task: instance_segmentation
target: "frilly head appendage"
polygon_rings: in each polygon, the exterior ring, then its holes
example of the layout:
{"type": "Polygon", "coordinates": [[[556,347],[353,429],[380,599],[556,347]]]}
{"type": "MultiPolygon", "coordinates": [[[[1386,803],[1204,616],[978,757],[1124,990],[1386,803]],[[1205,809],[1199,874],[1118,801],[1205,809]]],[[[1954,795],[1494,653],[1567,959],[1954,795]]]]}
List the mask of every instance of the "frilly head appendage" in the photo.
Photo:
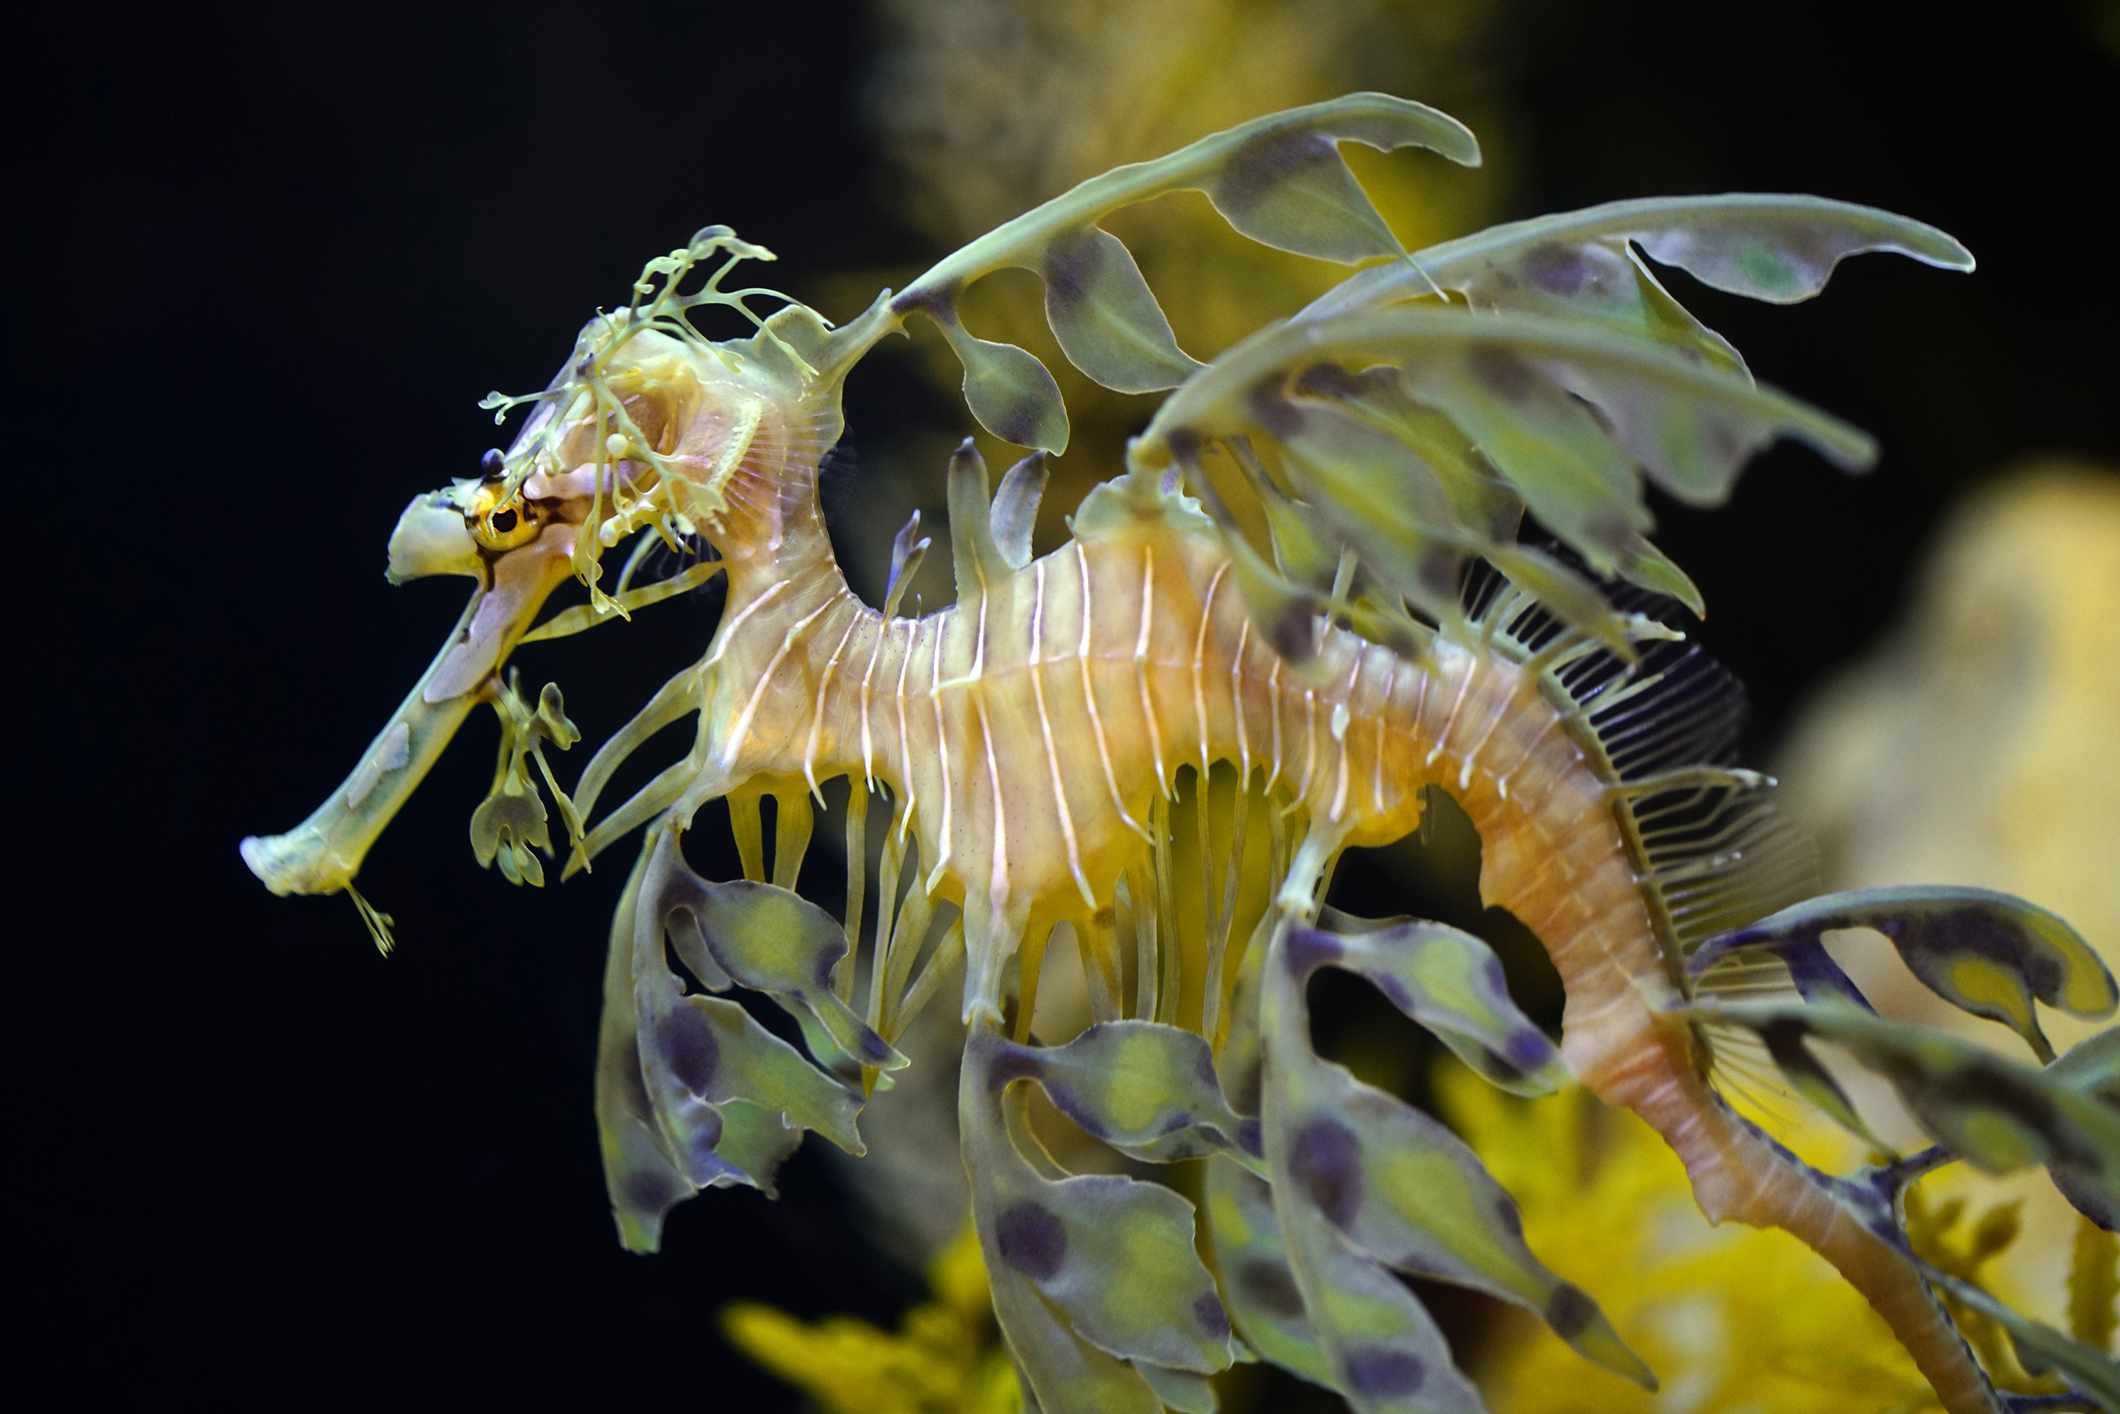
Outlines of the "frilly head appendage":
{"type": "Polygon", "coordinates": [[[573,567],[598,614],[625,613],[622,604],[600,586],[600,553],[646,526],[680,525],[723,543],[730,511],[757,512],[768,500],[769,463],[809,460],[837,438],[837,389],[848,367],[887,330],[877,309],[839,330],[789,296],[766,287],[724,288],[728,275],[743,260],[772,260],[772,253],[716,225],[701,229],[686,246],[647,262],[624,307],[600,312],[584,326],[559,373],[542,393],[520,396],[489,394],[481,405],[501,417],[518,405],[536,408],[500,464],[502,495],[535,490],[534,478],[565,480],[589,500],[585,520],[597,529],[574,545],[573,567]],[[733,309],[755,330],[747,339],[712,342],[693,321],[702,305],[733,309]],[[750,306],[759,297],[783,301],[783,308],[764,316],[750,306]]]}

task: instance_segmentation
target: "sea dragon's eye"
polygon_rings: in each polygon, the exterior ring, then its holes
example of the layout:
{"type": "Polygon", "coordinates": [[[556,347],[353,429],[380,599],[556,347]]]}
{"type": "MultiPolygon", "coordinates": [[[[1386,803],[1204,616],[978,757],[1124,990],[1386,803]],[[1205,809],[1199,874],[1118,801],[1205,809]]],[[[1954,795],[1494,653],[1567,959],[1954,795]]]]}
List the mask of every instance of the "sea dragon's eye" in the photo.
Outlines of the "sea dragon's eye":
{"type": "Polygon", "coordinates": [[[481,548],[492,551],[512,550],[535,539],[542,527],[542,518],[530,502],[499,503],[504,492],[502,482],[494,481],[483,484],[475,491],[465,512],[467,524],[475,541],[481,548]]]}

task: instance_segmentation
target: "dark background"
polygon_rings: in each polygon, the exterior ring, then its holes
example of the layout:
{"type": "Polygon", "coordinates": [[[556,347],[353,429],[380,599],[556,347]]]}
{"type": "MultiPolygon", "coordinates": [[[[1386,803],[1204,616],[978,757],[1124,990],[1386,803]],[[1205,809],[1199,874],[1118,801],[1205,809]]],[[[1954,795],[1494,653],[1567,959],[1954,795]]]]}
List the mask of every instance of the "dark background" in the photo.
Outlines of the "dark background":
{"type": "MultiPolygon", "coordinates": [[[[617,299],[645,257],[718,220],[779,251],[775,282],[939,257],[888,214],[859,96],[879,34],[858,7],[684,5],[377,14],[364,6],[278,14],[203,5],[136,22],[98,6],[49,6],[13,22],[6,223],[28,246],[12,262],[7,433],[29,532],[17,541],[14,811],[7,1111],[0,1185],[18,1348],[97,1402],[323,1407],[383,1397],[686,1399],[713,1408],[779,1407],[786,1393],[719,1345],[713,1313],[737,1296],[892,1321],[919,1282],[879,1256],[813,1156],[797,1158],[778,1206],[739,1192],[681,1209],[657,1260],[617,1251],[601,1193],[588,1093],[604,932],[624,863],[533,897],[472,866],[463,829],[490,773],[491,728],[475,721],[370,858],[361,883],[399,921],[400,953],[380,961],[344,900],[272,900],[237,860],[237,836],[288,828],[338,782],[454,620],[460,587],[384,588],[382,543],[409,495],[470,471],[496,434],[475,397],[540,385],[591,308],[617,299]]],[[[1762,311],[1673,284],[1775,380],[1881,436],[1877,474],[1850,481],[1792,447],[1763,456],[1726,512],[1667,515],[1662,543],[1698,577],[1714,611],[1705,640],[1754,690],[1763,745],[1805,691],[1874,642],[1904,604],[1913,554],[1951,501],[2028,453],[2120,458],[2111,387],[2110,183],[2115,52],[2094,6],[2010,5],[1928,33],[1881,6],[1747,11],[1747,33],[1715,33],[1730,8],[1515,6],[1447,91],[1504,96],[1532,141],[1488,157],[1512,168],[1511,216],[1664,191],[1803,189],[1880,204],[1945,226],[1981,259],[1971,280],[1882,259],[1855,262],[1815,306],[1762,311]]],[[[712,608],[689,604],[554,650],[527,670],[559,679],[592,747],[706,642],[712,608]]],[[[863,463],[886,461],[898,431],[969,426],[900,359],[857,377],[849,415],[863,463]]],[[[869,535],[857,471],[834,480],[830,505],[841,533],[869,535]]]]}

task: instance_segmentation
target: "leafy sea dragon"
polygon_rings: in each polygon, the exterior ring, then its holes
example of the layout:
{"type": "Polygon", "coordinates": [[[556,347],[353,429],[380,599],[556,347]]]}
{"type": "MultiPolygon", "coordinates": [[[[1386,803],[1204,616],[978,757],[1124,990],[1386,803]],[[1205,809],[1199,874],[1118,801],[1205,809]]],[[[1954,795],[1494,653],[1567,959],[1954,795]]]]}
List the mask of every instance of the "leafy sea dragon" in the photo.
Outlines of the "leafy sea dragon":
{"type": "MultiPolygon", "coordinates": [[[[653,1251],[667,1210],[704,1187],[770,1184],[805,1129],[859,1155],[858,1112],[906,1061],[893,1043],[947,977],[963,972],[960,1138],[996,1310],[1035,1408],[1104,1411],[1211,1408],[1209,1375],[1257,1355],[1377,1412],[1479,1408],[1432,1320],[1394,1271],[1471,1287],[1529,1307],[1588,1360],[1653,1384],[1588,1294],[1554,1275],[1524,1246],[1512,1201],[1447,1129],[1312,1053],[1305,984],[1321,968],[1355,972],[1497,1086],[1536,1095],[1571,1077],[1644,1118],[1681,1156],[1706,1215],[1791,1231],[1867,1295],[1953,1412],[2008,1408],[1951,1324],[1938,1289],[2003,1321],[2026,1358],[2078,1390],[2046,1408],[2120,1401],[2111,1361],[1923,1264],[1904,1238],[1897,1199],[1913,1177],[1956,1159],[1996,1172],[2041,1164],[2082,1211],[2109,1227],[2120,1212],[2120,1047],[2112,1030],[2056,1058],[2035,1010],[2110,1015],[2114,980],[2066,923],[2020,899],[1952,887],[1805,896],[1806,855],[1766,806],[1767,779],[1725,763],[1738,704],[1731,684],[1665,621],[1671,601],[1701,611],[1694,584],[1646,540],[1645,478],[1689,505],[1720,504],[1751,451],[1788,434],[1852,471],[1874,456],[1860,432],[1765,387],[1658,283],[1641,253],[1725,291],[1783,303],[1815,295],[1842,257],[1876,250],[1969,270],[1963,247],[1926,225],[1835,200],[1743,195],[1616,202],[1403,252],[1339,156],[1343,141],[1479,161],[1471,133],[1423,104],[1363,93],[1266,117],[1086,182],[973,242],[840,327],[777,291],[726,287],[734,266],[773,257],[718,226],[647,266],[627,303],[588,322],[549,388],[485,406],[532,408],[515,441],[471,478],[412,500],[389,541],[389,578],[461,573],[477,583],[461,622],[342,787],[293,832],[242,842],[247,863],[275,893],[349,892],[364,853],[477,703],[495,708],[505,736],[494,787],[471,821],[476,857],[534,885],[552,834],[532,765],[557,804],[575,868],[646,825],[611,931],[596,1094],[604,1163],[621,1241],[653,1251]],[[831,551],[815,488],[850,369],[916,318],[949,342],[977,422],[1030,453],[993,486],[969,439],[947,468],[954,604],[916,617],[898,608],[927,540],[904,527],[880,612],[853,594],[831,551]],[[1367,268],[1204,364],[1185,354],[1108,214],[1175,189],[1199,189],[1237,231],[1272,248],[1367,268]],[[1567,990],[1559,1048],[1515,1006],[1484,943],[1436,922],[1354,919],[1323,903],[1338,857],[1413,832],[1429,787],[1457,798],[1481,836],[1481,892],[1541,938],[1567,990]],[[606,624],[726,574],[727,605],[703,658],[675,675],[562,793],[544,756],[577,738],[554,686],[531,704],[501,670],[517,645],[606,624]],[[1169,395],[1050,555],[1031,557],[1032,521],[1068,416],[1050,371],[1025,349],[979,339],[958,315],[967,287],[1011,266],[1036,272],[1065,358],[1106,388],[1169,395]],[[1860,1133],[1862,1120],[1811,1047],[1830,1041],[1892,1083],[1936,1144],[1843,1178],[1811,1170],[1722,1098],[1734,1059],[1762,1046],[1796,1091],[1860,1133]],[[1820,941],[1849,927],[1881,933],[1932,990],[2024,1037],[2038,1067],[1875,1014],[1820,941]],[[1204,1218],[1173,1189],[1125,1175],[1068,1173],[1029,1124],[1032,1086],[1093,1139],[1139,1162],[1203,1159],[1204,1218]],[[849,902],[842,922],[793,892],[824,786],[844,781],[849,902]],[[698,714],[691,750],[591,826],[614,769],[665,725],[698,714]],[[687,868],[680,840],[713,800],[725,801],[746,878],[714,883],[687,868]],[[1080,959],[1089,1025],[1036,1016],[1040,971],[1056,938],[1080,959]],[[644,549],[700,535],[717,555],[657,584],[632,583],[644,549]],[[800,1025],[804,1050],[773,1036],[729,993],[764,992],[800,1025]],[[737,310],[751,336],[712,342],[692,322],[702,307],[737,310]],[[533,628],[547,595],[573,576],[590,600],[533,628]],[[602,553],[639,538],[608,592],[602,553]],[[1527,512],[1563,550],[1518,540],[1527,512]]],[[[359,903],[381,945],[389,918],[359,903]]]]}

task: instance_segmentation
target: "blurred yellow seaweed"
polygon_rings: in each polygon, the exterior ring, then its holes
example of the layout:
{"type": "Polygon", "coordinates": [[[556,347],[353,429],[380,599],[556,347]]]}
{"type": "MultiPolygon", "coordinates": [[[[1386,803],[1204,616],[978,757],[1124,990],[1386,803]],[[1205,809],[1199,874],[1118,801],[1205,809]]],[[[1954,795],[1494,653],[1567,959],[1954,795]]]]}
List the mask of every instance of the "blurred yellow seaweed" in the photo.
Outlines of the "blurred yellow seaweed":
{"type": "Polygon", "coordinates": [[[730,1342],[767,1369],[801,1389],[827,1414],[1013,1414],[1022,1407],[1017,1382],[1006,1352],[996,1339],[984,1266],[976,1233],[968,1225],[935,1256],[928,1272],[934,1299],[909,1309],[895,1333],[857,1320],[837,1317],[807,1324],[761,1304],[737,1303],[723,1311],[722,1327],[730,1342]]]}

